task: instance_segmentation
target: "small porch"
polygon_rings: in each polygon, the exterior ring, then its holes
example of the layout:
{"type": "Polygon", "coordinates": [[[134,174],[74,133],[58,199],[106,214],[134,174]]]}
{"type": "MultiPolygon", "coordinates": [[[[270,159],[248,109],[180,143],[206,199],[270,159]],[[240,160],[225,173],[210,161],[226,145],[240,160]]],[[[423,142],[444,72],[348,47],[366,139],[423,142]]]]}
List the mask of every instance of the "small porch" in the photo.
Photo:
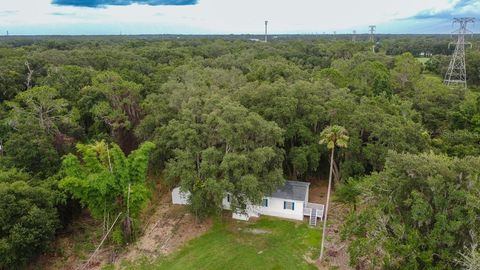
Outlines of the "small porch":
{"type": "Polygon", "coordinates": [[[312,226],[316,226],[318,217],[322,222],[323,220],[324,210],[324,206],[323,204],[311,203],[307,203],[303,209],[303,212],[304,216],[308,216],[309,218],[309,224],[312,226]]]}
{"type": "Polygon", "coordinates": [[[311,216],[311,215],[314,209],[315,211],[316,209],[317,217],[319,217],[322,221],[323,219],[324,206],[323,204],[311,203],[307,203],[303,210],[304,216],[311,216]]]}
{"type": "Polygon", "coordinates": [[[323,181],[319,179],[309,179],[308,181],[311,183],[309,187],[309,193],[308,202],[304,207],[304,216],[309,216],[309,224],[312,226],[316,226],[316,221],[318,217],[323,222],[325,204],[326,202],[326,198],[328,185],[328,181],[323,181]],[[317,211],[312,211],[315,209],[317,211]]]}

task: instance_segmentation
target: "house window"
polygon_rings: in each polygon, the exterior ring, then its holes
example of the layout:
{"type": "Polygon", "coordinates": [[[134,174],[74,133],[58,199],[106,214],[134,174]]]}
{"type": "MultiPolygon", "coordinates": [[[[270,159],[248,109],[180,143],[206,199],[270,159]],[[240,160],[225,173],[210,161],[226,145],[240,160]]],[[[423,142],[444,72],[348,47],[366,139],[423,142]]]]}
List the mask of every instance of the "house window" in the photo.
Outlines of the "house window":
{"type": "Polygon", "coordinates": [[[284,209],[294,210],[295,203],[293,202],[284,201],[284,209]]]}
{"type": "Polygon", "coordinates": [[[231,195],[229,194],[227,194],[227,202],[229,202],[230,204],[231,200],[231,195]]]}
{"type": "Polygon", "coordinates": [[[264,207],[268,207],[268,199],[263,199],[262,202],[261,206],[262,205],[264,207]]]}

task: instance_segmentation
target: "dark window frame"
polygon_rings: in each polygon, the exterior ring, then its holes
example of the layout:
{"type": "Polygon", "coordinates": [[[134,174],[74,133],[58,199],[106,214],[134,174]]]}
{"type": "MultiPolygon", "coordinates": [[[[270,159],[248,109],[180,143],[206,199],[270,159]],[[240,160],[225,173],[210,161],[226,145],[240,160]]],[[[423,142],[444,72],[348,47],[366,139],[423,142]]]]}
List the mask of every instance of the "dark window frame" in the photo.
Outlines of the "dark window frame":
{"type": "Polygon", "coordinates": [[[289,201],[284,201],[284,210],[290,210],[294,211],[295,209],[295,202],[289,201]],[[288,204],[292,207],[287,207],[287,205],[288,204]]]}
{"type": "Polygon", "coordinates": [[[261,202],[262,207],[268,207],[269,206],[269,202],[268,198],[264,198],[263,200],[262,198],[262,204],[261,202]]]}

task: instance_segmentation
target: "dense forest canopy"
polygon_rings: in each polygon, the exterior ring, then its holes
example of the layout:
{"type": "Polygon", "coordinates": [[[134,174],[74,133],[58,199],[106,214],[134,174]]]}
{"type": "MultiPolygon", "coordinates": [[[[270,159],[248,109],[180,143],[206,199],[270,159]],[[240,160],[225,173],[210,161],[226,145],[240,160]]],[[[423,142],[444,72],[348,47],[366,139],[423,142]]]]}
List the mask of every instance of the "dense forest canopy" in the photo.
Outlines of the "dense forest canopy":
{"type": "Polygon", "coordinates": [[[319,144],[320,135],[326,126],[339,125],[348,131],[349,145],[335,152],[334,173],[339,200],[356,206],[343,230],[344,238],[352,240],[349,249],[352,266],[396,268],[403,264],[412,269],[453,269],[459,264],[460,253],[477,254],[469,249],[478,243],[480,126],[480,40],[472,38],[473,48],[467,50],[468,89],[451,89],[442,84],[442,80],[452,50],[448,48],[449,36],[380,36],[374,52],[365,35],[353,43],[348,35],[338,35],[334,38],[327,36],[279,36],[268,43],[250,41],[244,36],[208,37],[173,36],[103,37],[2,37],[0,43],[0,269],[24,266],[31,258],[47,249],[56,232],[84,206],[99,220],[127,211],[129,215],[116,230],[115,243],[127,243],[135,229],[131,227],[151,193],[146,175],[160,176],[161,184],[191,192],[190,211],[201,218],[220,212],[222,199],[228,191],[233,197],[233,206],[241,210],[249,202],[258,202],[288,179],[303,180],[326,177],[330,153],[325,145],[319,144]]]}

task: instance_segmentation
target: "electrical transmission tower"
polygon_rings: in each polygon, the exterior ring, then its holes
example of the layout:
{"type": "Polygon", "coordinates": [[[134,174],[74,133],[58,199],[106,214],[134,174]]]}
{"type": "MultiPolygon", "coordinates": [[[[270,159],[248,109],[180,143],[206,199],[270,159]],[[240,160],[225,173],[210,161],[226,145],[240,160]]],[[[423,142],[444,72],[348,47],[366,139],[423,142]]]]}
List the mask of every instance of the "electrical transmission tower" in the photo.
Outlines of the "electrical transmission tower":
{"type": "Polygon", "coordinates": [[[354,44],[356,41],[356,30],[353,30],[352,41],[354,44]]]}
{"type": "Polygon", "coordinates": [[[376,25],[371,25],[369,26],[370,30],[370,36],[369,41],[373,43],[375,42],[375,34],[374,34],[376,30],[376,25]]]}
{"type": "Polygon", "coordinates": [[[369,40],[372,44],[373,42],[372,48],[372,52],[375,53],[375,34],[374,34],[376,30],[376,25],[371,25],[369,26],[370,30],[370,35],[369,40]]]}
{"type": "MultiPolygon", "coordinates": [[[[465,42],[465,34],[472,32],[467,29],[468,23],[474,23],[476,18],[470,17],[466,17],[462,18],[454,18],[453,23],[454,25],[458,23],[460,28],[452,33],[458,34],[457,41],[455,44],[455,50],[453,54],[446,74],[444,80],[444,84],[448,86],[452,86],[456,85],[462,86],[465,88],[467,87],[466,76],[465,49],[465,45],[471,45],[471,43],[465,42]]],[[[449,44],[449,48],[453,43],[453,42],[449,44]]]]}

